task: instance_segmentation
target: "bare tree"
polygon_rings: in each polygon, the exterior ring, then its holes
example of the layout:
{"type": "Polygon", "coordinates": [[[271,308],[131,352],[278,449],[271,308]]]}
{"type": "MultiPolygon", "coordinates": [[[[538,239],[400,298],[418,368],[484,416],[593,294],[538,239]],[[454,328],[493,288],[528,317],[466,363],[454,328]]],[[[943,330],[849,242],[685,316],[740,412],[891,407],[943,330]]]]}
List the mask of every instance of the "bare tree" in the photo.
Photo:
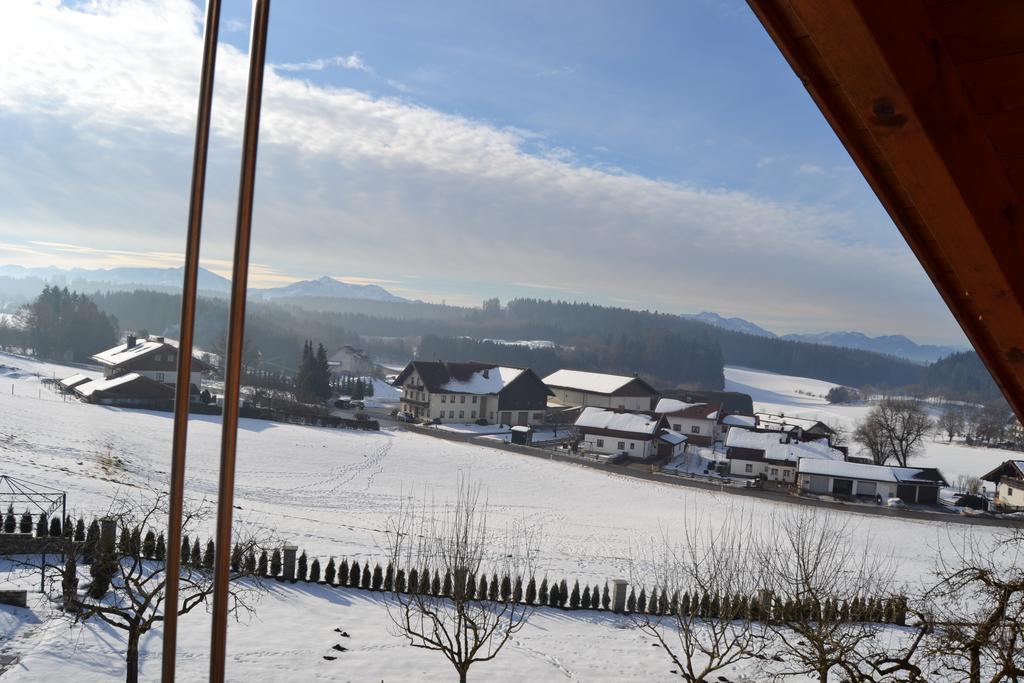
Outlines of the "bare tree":
{"type": "MultiPolygon", "coordinates": [[[[163,621],[165,589],[167,577],[163,558],[147,557],[139,541],[157,524],[162,524],[167,517],[165,495],[158,494],[154,497],[117,501],[107,517],[114,518],[127,547],[108,538],[99,543],[92,558],[76,557],[70,543],[68,559],[62,566],[52,567],[61,589],[59,595],[51,595],[51,599],[62,604],[65,613],[74,624],[98,620],[127,633],[126,682],[134,683],[139,679],[139,642],[153,627],[163,621]],[[81,559],[91,559],[92,584],[79,591],[80,575],[78,564],[81,559]]],[[[209,569],[183,561],[180,577],[178,615],[186,614],[201,605],[206,605],[213,594],[213,575],[209,569]]],[[[249,595],[262,589],[258,577],[251,576],[242,584],[235,582],[244,576],[241,567],[231,575],[231,611],[237,616],[240,611],[251,611],[249,595]]],[[[207,520],[210,510],[205,505],[185,510],[183,518],[183,535],[194,534],[207,520]]],[[[234,545],[242,555],[257,554],[263,547],[251,533],[238,533],[234,545]]]]}
{"type": "Polygon", "coordinates": [[[910,459],[920,453],[924,446],[926,437],[932,429],[932,423],[926,412],[917,401],[910,399],[888,397],[883,399],[870,412],[854,431],[854,437],[871,455],[873,461],[877,464],[885,464],[893,459],[899,466],[905,467],[910,459]]]}
{"type": "Polygon", "coordinates": [[[937,425],[941,432],[947,435],[949,443],[954,437],[963,433],[965,428],[966,420],[966,413],[962,404],[956,403],[947,403],[944,407],[942,414],[938,418],[937,425]]]}
{"type": "Polygon", "coordinates": [[[874,619],[880,597],[890,595],[894,569],[890,562],[872,551],[870,545],[854,542],[848,526],[836,513],[813,508],[796,507],[772,516],[770,521],[774,542],[758,544],[757,561],[773,604],[767,625],[780,658],[790,666],[788,674],[816,674],[821,681],[827,681],[833,668],[837,668],[853,680],[862,680],[860,665],[866,653],[873,649],[873,641],[882,628],[874,619]]]}
{"type": "Polygon", "coordinates": [[[933,634],[927,643],[928,656],[941,674],[955,673],[971,683],[1024,680],[1024,529],[1014,529],[1003,534],[993,547],[981,547],[974,538],[967,535],[959,542],[953,539],[945,553],[939,553],[935,573],[936,583],[925,592],[925,616],[933,634]]]}
{"type": "Polygon", "coordinates": [[[444,577],[451,580],[451,595],[439,595],[423,582],[408,581],[409,586],[395,585],[392,600],[387,603],[390,617],[397,630],[412,646],[442,653],[455,669],[460,682],[465,682],[470,668],[474,663],[493,660],[512,636],[524,626],[533,608],[515,600],[489,600],[467,585],[487,569],[513,579],[532,575],[531,540],[536,530],[517,529],[496,535],[489,527],[487,504],[481,497],[480,486],[460,479],[456,499],[437,510],[434,506],[406,504],[389,524],[389,556],[393,567],[444,577]]]}
{"type": "Polygon", "coordinates": [[[653,552],[649,573],[643,566],[634,568],[634,582],[642,585],[652,578],[662,602],[668,605],[668,614],[633,614],[632,619],[640,630],[654,637],[674,664],[680,676],[690,682],[705,681],[713,673],[736,663],[759,656],[765,649],[764,628],[754,620],[758,613],[758,605],[749,603],[760,587],[760,571],[755,550],[758,541],[751,532],[752,520],[743,514],[731,515],[710,525],[698,516],[687,516],[681,539],[677,541],[665,534],[653,552]]]}

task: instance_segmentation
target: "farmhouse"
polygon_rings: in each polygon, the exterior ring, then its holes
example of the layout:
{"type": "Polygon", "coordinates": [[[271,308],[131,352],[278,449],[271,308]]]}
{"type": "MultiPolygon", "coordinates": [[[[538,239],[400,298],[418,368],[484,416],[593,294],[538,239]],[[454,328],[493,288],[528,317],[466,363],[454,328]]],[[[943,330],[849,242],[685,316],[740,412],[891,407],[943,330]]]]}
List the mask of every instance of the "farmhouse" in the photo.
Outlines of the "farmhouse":
{"type": "Polygon", "coordinates": [[[585,407],[575,423],[581,447],[588,452],[606,455],[623,455],[640,460],[662,457],[671,458],[685,450],[687,440],[685,436],[668,429],[668,422],[664,416],[656,416],[646,413],[619,411],[595,407],[585,407]]]}
{"type": "Polygon", "coordinates": [[[654,412],[665,416],[672,430],[686,435],[689,443],[694,445],[710,447],[717,441],[724,437],[720,420],[722,408],[721,404],[703,403],[686,403],[672,398],[662,398],[658,402],[654,412]]]}
{"type": "Polygon", "coordinates": [[[932,468],[911,468],[805,458],[801,458],[798,468],[799,488],[803,492],[832,495],[865,497],[886,500],[890,498],[899,498],[908,503],[937,504],[939,488],[948,485],[938,469],[932,468]]]}
{"type": "Polygon", "coordinates": [[[787,433],[800,440],[807,440],[824,438],[828,439],[830,446],[835,433],[832,428],[820,421],[812,419],[795,417],[769,413],[755,413],[758,429],[765,431],[774,431],[787,433]]]}
{"type": "Polygon", "coordinates": [[[348,376],[369,374],[374,368],[374,364],[362,349],[355,348],[350,345],[343,345],[332,353],[328,358],[329,371],[334,375],[341,375],[348,376]]]}
{"type": "MultiPolygon", "coordinates": [[[[123,406],[151,406],[157,402],[169,403],[174,400],[175,390],[174,386],[154,380],[134,372],[130,372],[110,378],[97,379],[78,384],[71,390],[78,396],[88,402],[104,405],[123,406]]],[[[193,401],[197,396],[197,389],[192,385],[193,401]]]]}
{"type": "Polygon", "coordinates": [[[826,439],[803,441],[788,433],[770,432],[756,432],[743,429],[730,429],[725,441],[730,474],[742,477],[759,477],[771,481],[794,484],[796,480],[797,465],[802,458],[835,461],[844,461],[843,453],[831,447],[826,439]]]}
{"type": "Polygon", "coordinates": [[[395,380],[394,385],[402,390],[401,409],[418,418],[447,423],[467,423],[482,420],[492,424],[531,425],[543,422],[547,403],[550,392],[537,375],[530,369],[474,362],[411,361],[395,380]]]}
{"type": "Polygon", "coordinates": [[[993,504],[997,511],[1015,511],[1024,510],[1024,460],[1009,460],[1004,462],[998,467],[981,477],[982,480],[991,482],[997,485],[993,504]]]}
{"type": "Polygon", "coordinates": [[[544,378],[543,382],[553,393],[555,405],[559,407],[595,407],[619,410],[632,410],[649,411],[658,392],[649,384],[636,376],[624,376],[562,369],[544,378]]]}
{"type": "MultiPolygon", "coordinates": [[[[176,381],[178,346],[176,342],[166,340],[161,336],[152,336],[145,340],[138,340],[134,334],[128,334],[125,343],[97,354],[91,358],[104,367],[105,379],[111,379],[132,373],[145,377],[158,383],[174,386],[176,381]]],[[[214,369],[197,358],[193,358],[189,383],[197,387],[201,386],[202,373],[214,369]]]]}

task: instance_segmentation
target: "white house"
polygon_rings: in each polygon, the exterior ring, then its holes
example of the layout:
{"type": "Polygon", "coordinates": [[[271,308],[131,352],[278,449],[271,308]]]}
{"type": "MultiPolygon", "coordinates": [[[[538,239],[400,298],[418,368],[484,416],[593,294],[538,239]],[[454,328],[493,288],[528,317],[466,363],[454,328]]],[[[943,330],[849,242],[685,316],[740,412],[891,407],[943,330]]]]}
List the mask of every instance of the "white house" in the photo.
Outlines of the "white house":
{"type": "Polygon", "coordinates": [[[584,451],[605,455],[623,455],[640,460],[658,457],[673,457],[683,452],[686,446],[686,436],[670,430],[664,417],[643,413],[613,410],[595,407],[585,407],[574,424],[580,439],[580,446],[584,451]]]}
{"type": "Polygon", "coordinates": [[[411,361],[394,381],[394,386],[401,388],[401,409],[421,419],[445,423],[472,423],[482,419],[491,424],[531,425],[543,422],[548,398],[550,393],[537,375],[529,369],[474,362],[411,361]]]}
{"type": "Polygon", "coordinates": [[[689,403],[669,398],[662,398],[658,402],[654,412],[665,416],[672,430],[686,435],[690,444],[709,447],[722,437],[722,431],[720,427],[721,404],[707,403],[689,403]]]}
{"type": "Polygon", "coordinates": [[[1017,511],[1024,510],[1024,460],[1008,460],[990,472],[982,476],[982,480],[991,482],[996,485],[995,497],[992,502],[996,509],[1002,511],[1017,511]]]}
{"type": "Polygon", "coordinates": [[[909,468],[808,458],[801,458],[798,467],[798,486],[801,491],[818,494],[863,497],[885,500],[899,498],[908,503],[937,504],[939,488],[948,484],[936,468],[909,468]]]}
{"type": "Polygon", "coordinates": [[[797,466],[801,458],[840,461],[846,460],[843,453],[829,446],[827,439],[802,441],[787,433],[773,432],[757,432],[740,429],[730,429],[725,440],[730,475],[742,477],[762,477],[767,480],[792,484],[796,482],[797,466]]]}
{"type": "Polygon", "coordinates": [[[635,376],[624,376],[562,369],[544,378],[543,382],[553,393],[552,404],[556,407],[596,407],[618,410],[649,411],[657,392],[650,384],[635,376]]]}
{"type": "Polygon", "coordinates": [[[374,368],[374,364],[362,349],[355,348],[350,345],[343,345],[333,352],[328,358],[329,371],[334,375],[343,376],[363,375],[371,372],[374,368]]]}

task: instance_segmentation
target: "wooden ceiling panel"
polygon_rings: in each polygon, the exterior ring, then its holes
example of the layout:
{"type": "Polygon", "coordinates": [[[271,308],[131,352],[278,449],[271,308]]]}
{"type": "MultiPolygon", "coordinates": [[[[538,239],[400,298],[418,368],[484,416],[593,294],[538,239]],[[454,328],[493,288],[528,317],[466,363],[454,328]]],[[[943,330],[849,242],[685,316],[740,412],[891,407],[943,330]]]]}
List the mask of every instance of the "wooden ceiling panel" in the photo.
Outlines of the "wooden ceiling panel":
{"type": "Polygon", "coordinates": [[[988,132],[989,137],[999,157],[1004,160],[1014,160],[1024,158],[1024,109],[1011,111],[997,112],[980,116],[982,122],[988,132]]]}
{"type": "Polygon", "coordinates": [[[958,65],[957,69],[976,111],[981,114],[1024,109],[1024,52],[1000,57],[963,63],[958,65]]]}
{"type": "MultiPolygon", "coordinates": [[[[954,62],[965,62],[1024,52],[1024,31],[1021,27],[1022,0],[966,0],[930,6],[927,11],[932,25],[943,37],[944,44],[954,62]]],[[[913,4],[908,0],[898,0],[892,4],[913,4]]]]}

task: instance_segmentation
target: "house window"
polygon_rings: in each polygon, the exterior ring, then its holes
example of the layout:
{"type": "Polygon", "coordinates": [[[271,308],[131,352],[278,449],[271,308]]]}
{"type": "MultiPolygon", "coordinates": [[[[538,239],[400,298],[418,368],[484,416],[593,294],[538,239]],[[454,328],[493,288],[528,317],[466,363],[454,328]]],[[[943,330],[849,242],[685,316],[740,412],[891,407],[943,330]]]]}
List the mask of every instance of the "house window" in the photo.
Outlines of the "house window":
{"type": "Polygon", "coordinates": [[[617,448],[620,450],[624,450],[625,448],[625,442],[619,441],[618,444],[617,448]]]}
{"type": "Polygon", "coordinates": [[[776,468],[771,468],[770,473],[773,478],[777,478],[778,476],[778,469],[776,468]]]}
{"type": "Polygon", "coordinates": [[[675,431],[681,431],[681,424],[677,423],[672,425],[672,429],[675,431]]]}
{"type": "Polygon", "coordinates": [[[155,362],[160,362],[162,361],[162,357],[161,354],[155,354],[155,362]]]}
{"type": "Polygon", "coordinates": [[[441,401],[443,403],[447,402],[447,396],[442,394],[441,401]]]}
{"type": "Polygon", "coordinates": [[[753,471],[753,465],[750,463],[746,463],[744,466],[744,472],[747,473],[752,473],[753,471]]]}
{"type": "Polygon", "coordinates": [[[603,439],[597,439],[596,442],[596,446],[600,448],[604,447],[604,443],[603,439]]]}
{"type": "Polygon", "coordinates": [[[475,419],[476,417],[476,411],[474,410],[475,411],[471,411],[470,415],[471,419],[475,419]]]}
{"type": "Polygon", "coordinates": [[[460,419],[464,419],[464,411],[460,410],[459,413],[459,417],[460,419]]]}
{"type": "Polygon", "coordinates": [[[472,403],[475,404],[477,403],[477,398],[479,398],[475,395],[473,395],[472,398],[472,403]]]}
{"type": "Polygon", "coordinates": [[[493,421],[494,419],[494,412],[490,412],[490,420],[493,421]]]}
{"type": "Polygon", "coordinates": [[[465,395],[461,395],[463,396],[460,396],[460,403],[465,403],[465,395]]]}
{"type": "Polygon", "coordinates": [[[1007,495],[1008,497],[1013,496],[1014,492],[1014,490],[1013,488],[1008,486],[1007,489],[1007,495]]]}
{"type": "Polygon", "coordinates": [[[156,380],[159,382],[164,382],[165,380],[165,374],[161,372],[162,373],[156,373],[156,380]]]}
{"type": "Polygon", "coordinates": [[[790,470],[786,469],[787,470],[783,470],[783,477],[784,479],[788,479],[790,476],[790,470]]]}
{"type": "Polygon", "coordinates": [[[454,418],[455,416],[455,412],[454,410],[450,410],[449,413],[449,418],[454,418]]]}
{"type": "Polygon", "coordinates": [[[630,450],[634,450],[635,448],[635,442],[630,442],[630,450]]]}
{"type": "Polygon", "coordinates": [[[698,434],[700,433],[700,427],[698,426],[692,426],[691,429],[691,433],[698,434]]]}

